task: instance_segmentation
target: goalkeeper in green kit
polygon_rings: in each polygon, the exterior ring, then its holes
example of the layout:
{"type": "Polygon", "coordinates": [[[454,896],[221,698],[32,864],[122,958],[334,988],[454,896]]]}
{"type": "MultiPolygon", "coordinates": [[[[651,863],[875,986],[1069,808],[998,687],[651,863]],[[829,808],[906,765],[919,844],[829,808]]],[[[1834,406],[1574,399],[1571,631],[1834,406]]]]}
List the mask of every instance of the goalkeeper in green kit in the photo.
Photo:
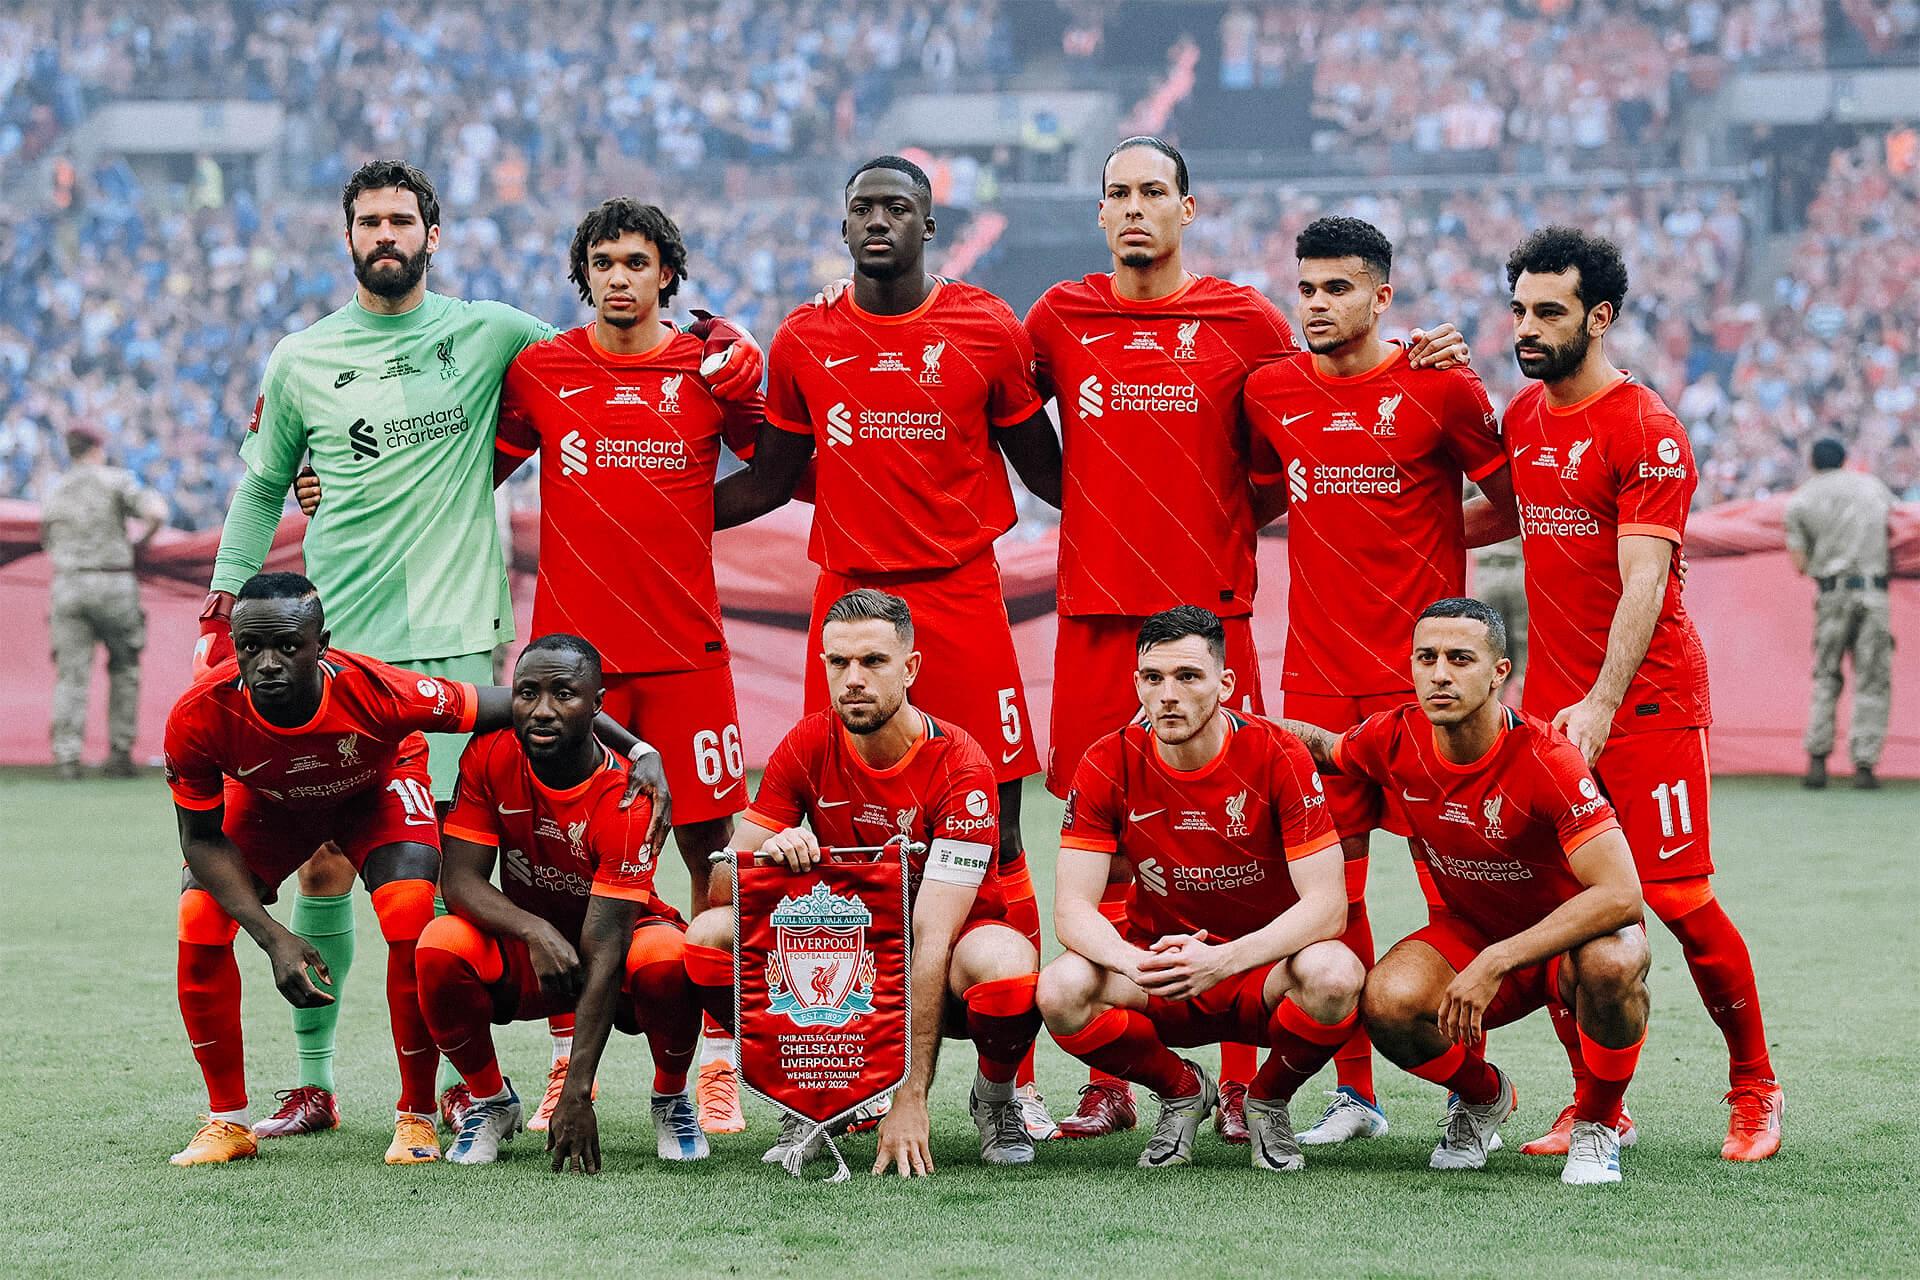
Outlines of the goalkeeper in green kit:
{"type": "MultiPolygon", "coordinates": [[[[426,289],[425,277],[440,240],[440,207],[430,179],[412,165],[384,159],[361,166],[342,191],[347,243],[358,288],[348,304],[275,345],[240,453],[245,465],[224,526],[193,663],[196,678],[232,652],[228,618],[238,586],[262,568],[295,475],[308,457],[328,497],[304,536],[305,572],[328,603],[332,637],[340,646],[443,679],[492,684],[491,650],[514,637],[512,608],[492,500],[495,426],[504,371],[521,350],[556,333],[551,326],[500,302],[458,300],[426,289]]],[[[331,1128],[340,1122],[332,1067],[339,991],[354,953],[351,864],[328,845],[300,869],[290,928],[313,945],[329,967],[333,1004],[294,1012],[300,1079],[276,1114],[254,1126],[262,1137],[288,1136],[331,1128]]],[[[722,320],[703,320],[709,353],[735,347],[709,382],[722,398],[759,385],[761,355],[744,333],[722,320]]],[[[451,800],[463,737],[427,734],[434,796],[451,800]]],[[[672,820],[670,799],[657,753],[638,762],[654,805],[651,839],[657,850],[672,820]]]]}

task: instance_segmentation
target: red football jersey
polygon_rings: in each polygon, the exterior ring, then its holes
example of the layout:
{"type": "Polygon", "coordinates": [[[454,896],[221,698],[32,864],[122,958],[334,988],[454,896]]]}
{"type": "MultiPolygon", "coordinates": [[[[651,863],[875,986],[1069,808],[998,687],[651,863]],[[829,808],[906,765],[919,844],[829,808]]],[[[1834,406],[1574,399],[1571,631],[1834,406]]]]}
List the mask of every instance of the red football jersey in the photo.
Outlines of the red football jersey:
{"type": "Polygon", "coordinates": [[[1145,616],[1181,603],[1200,604],[1225,617],[1249,614],[1256,584],[1248,438],[1240,401],[1249,372],[1296,350],[1286,317],[1255,289],[1200,275],[1166,297],[1137,303],[1116,297],[1109,273],[1054,285],[1034,305],[1027,317],[1042,394],[1056,397],[1063,442],[1064,488],[1060,532],[1058,603],[1061,614],[1145,616]]]}
{"type": "Polygon", "coordinates": [[[1464,595],[1466,560],[1461,478],[1477,480],[1508,464],[1494,413],[1478,376],[1466,369],[1413,369],[1398,345],[1381,365],[1363,374],[1343,378],[1322,373],[1308,352],[1262,367],[1247,379],[1246,411],[1254,433],[1255,481],[1287,484],[1290,579],[1282,685],[1286,691],[1352,697],[1410,689],[1410,639],[1415,618],[1433,600],[1464,595]]]}
{"type": "MultiPolygon", "coordinates": [[[[474,685],[404,670],[352,652],[332,648],[321,660],[322,694],[318,710],[306,724],[291,729],[274,726],[259,716],[231,657],[187,690],[172,707],[165,732],[166,777],[176,803],[185,809],[208,810],[223,804],[223,779],[229,779],[290,810],[307,811],[329,808],[386,778],[404,741],[416,731],[454,733],[470,731],[478,705],[474,685]]],[[[402,790],[401,800],[418,802],[426,826],[436,821],[431,797],[402,790]]],[[[405,788],[405,780],[395,779],[389,785],[405,788]]]]}
{"type": "Polygon", "coordinates": [[[1205,929],[1214,941],[1237,939],[1265,927],[1299,900],[1287,863],[1338,844],[1314,762],[1302,743],[1272,722],[1223,711],[1231,725],[1226,745],[1214,760],[1196,771],[1176,771],[1161,758],[1159,742],[1145,724],[1136,723],[1102,738],[1083,757],[1066,803],[1060,846],[1117,855],[1131,864],[1135,882],[1128,899],[1128,922],[1135,936],[1150,938],[1205,929]]]}
{"type": "Polygon", "coordinates": [[[1531,383],[1516,396],[1505,413],[1504,432],[1522,526],[1530,643],[1523,709],[1546,720],[1586,696],[1604,663],[1608,637],[1621,592],[1616,541],[1626,535],[1667,538],[1675,547],[1659,616],[1644,658],[1615,717],[1613,733],[1707,726],[1711,721],[1706,658],[1700,637],[1683,606],[1679,571],[1685,524],[1698,477],[1687,433],[1657,395],[1629,376],[1578,404],[1558,409],[1547,404],[1541,383],[1531,383]]]}
{"type": "Polygon", "coordinates": [[[997,787],[992,768],[980,747],[962,731],[921,711],[925,731],[902,759],[883,771],[872,770],[858,755],[850,735],[831,710],[805,716],[783,739],[769,759],[758,793],[742,818],[774,832],[796,826],[804,818],[823,848],[879,845],[899,834],[928,847],[909,862],[911,888],[916,894],[923,879],[978,886],[972,918],[1004,916],[1004,896],[997,867],[998,829],[997,787]]]}
{"type": "Polygon", "coordinates": [[[955,280],[937,280],[927,299],[912,312],[896,316],[873,315],[857,307],[850,289],[831,305],[806,305],[792,311],[775,335],[769,362],[768,421],[780,429],[815,438],[815,509],[808,552],[813,562],[842,575],[947,569],[975,558],[1017,519],[1005,463],[990,442],[989,429],[1022,423],[1041,409],[1026,332],[1003,301],[983,289],[955,280]]]}
{"type": "Polygon", "coordinates": [[[602,746],[601,766],[587,780],[568,790],[551,790],[536,777],[514,732],[502,729],[473,738],[461,756],[458,792],[443,826],[444,833],[500,850],[501,889],[517,906],[548,921],[568,939],[579,939],[591,894],[639,902],[648,913],[678,918],[673,909],[652,894],[657,857],[646,841],[652,806],[643,798],[624,811],[617,806],[627,787],[630,763],[602,746]]]}
{"type": "Polygon", "coordinates": [[[698,374],[703,344],[678,330],[649,352],[627,355],[606,352],[593,339],[591,326],[583,326],[529,347],[512,362],[504,379],[495,448],[517,459],[542,451],[540,552],[532,628],[535,635],[564,632],[580,635],[598,647],[608,672],[643,673],[705,669],[728,659],[713,572],[714,484],[722,439],[737,451],[749,451],[762,417],[759,395],[738,406],[716,400],[698,374]]]}
{"type": "Polygon", "coordinates": [[[1585,843],[1619,824],[1576,748],[1544,722],[1503,707],[1500,737],[1484,758],[1470,765],[1456,765],[1439,755],[1434,730],[1416,702],[1376,714],[1347,732],[1336,745],[1335,761],[1343,773],[1365,777],[1398,794],[1418,855],[1424,859],[1446,907],[1492,939],[1509,937],[1530,928],[1584,889],[1567,859],[1585,843]]]}

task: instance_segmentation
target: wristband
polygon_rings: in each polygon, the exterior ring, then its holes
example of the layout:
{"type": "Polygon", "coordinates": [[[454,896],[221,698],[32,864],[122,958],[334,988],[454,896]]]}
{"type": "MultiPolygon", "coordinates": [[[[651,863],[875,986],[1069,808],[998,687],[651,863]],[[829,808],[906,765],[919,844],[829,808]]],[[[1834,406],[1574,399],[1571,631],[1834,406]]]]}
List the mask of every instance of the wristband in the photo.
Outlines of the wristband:
{"type": "Polygon", "coordinates": [[[641,759],[650,754],[658,754],[657,748],[643,740],[637,740],[627,755],[630,761],[637,764],[641,759]]]}

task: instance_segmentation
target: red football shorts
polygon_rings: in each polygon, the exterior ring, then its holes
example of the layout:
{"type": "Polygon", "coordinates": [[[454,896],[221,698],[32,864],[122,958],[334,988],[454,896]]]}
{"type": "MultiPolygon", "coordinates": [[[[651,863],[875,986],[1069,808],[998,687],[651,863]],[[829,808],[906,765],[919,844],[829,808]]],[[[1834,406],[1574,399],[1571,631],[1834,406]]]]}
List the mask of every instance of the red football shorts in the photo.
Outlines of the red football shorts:
{"type": "Polygon", "coordinates": [[[981,746],[1001,783],[1038,772],[1038,753],[1032,742],[1031,723],[1010,629],[997,562],[990,549],[962,566],[931,573],[847,576],[822,569],[813,594],[804,690],[807,713],[829,708],[826,674],[818,658],[821,630],[828,608],[845,593],[861,587],[876,588],[904,598],[910,607],[921,668],[909,695],[912,704],[961,728],[981,746]]]}
{"type": "MultiPolygon", "coordinates": [[[[1140,717],[1141,708],[1132,679],[1137,666],[1137,636],[1145,618],[1113,615],[1059,616],[1058,620],[1046,785],[1053,794],[1065,799],[1082,756],[1095,741],[1140,717]]],[[[1226,666],[1237,676],[1231,706],[1246,713],[1264,715],[1257,653],[1249,617],[1223,618],[1226,641],[1226,666]]]]}
{"type": "Polygon", "coordinates": [[[1229,978],[1194,998],[1178,1000],[1149,995],[1144,1012],[1154,1026],[1164,1044],[1172,1048],[1193,1047],[1218,1043],[1267,1044],[1270,1011],[1264,1003],[1263,987],[1274,965],[1268,964],[1229,978]]]}
{"type": "Polygon", "coordinates": [[[1656,730],[1612,737],[1605,747],[1593,772],[1616,813],[1632,850],[1642,883],[1709,876],[1712,872],[1709,812],[1711,782],[1706,728],[1656,730]]]}
{"type": "MultiPolygon", "coordinates": [[[[1342,838],[1364,836],[1378,827],[1406,837],[1411,832],[1402,812],[1400,801],[1369,780],[1341,775],[1327,775],[1322,778],[1330,817],[1342,838]]],[[[1391,710],[1414,699],[1411,690],[1354,697],[1282,691],[1282,716],[1300,721],[1340,734],[1378,712],[1391,710]]]]}
{"type": "MultiPolygon", "coordinates": [[[[1540,964],[1513,971],[1502,982],[1483,1017],[1483,1027],[1489,1030],[1518,1020],[1548,1004],[1557,995],[1560,963],[1564,956],[1557,955],[1540,964]]],[[[1406,940],[1423,942],[1438,952],[1457,973],[1465,970],[1483,950],[1497,940],[1486,936],[1460,916],[1443,910],[1431,912],[1429,923],[1409,936],[1406,940]]]]}
{"type": "Polygon", "coordinates": [[[603,711],[627,729],[658,748],[673,801],[673,818],[676,826],[731,816],[747,807],[744,758],[731,665],[724,663],[704,669],[661,673],[607,673],[603,711]]]}
{"type": "MultiPolygon", "coordinates": [[[[503,967],[500,978],[488,984],[494,1003],[491,1020],[498,1024],[543,1018],[572,1010],[573,1002],[556,1003],[547,999],[531,961],[529,946],[519,939],[488,935],[488,939],[497,949],[503,967]]],[[[626,972],[630,975],[640,964],[654,962],[684,952],[685,924],[671,907],[655,899],[657,906],[670,915],[643,915],[637,923],[627,959],[626,972]],[[667,948],[660,944],[668,936],[652,932],[658,928],[673,931],[667,948]]],[[[616,1002],[616,1026],[631,1035],[635,1030],[631,1001],[624,998],[616,1002]]]]}
{"type": "Polygon", "coordinates": [[[373,850],[392,843],[417,843],[440,849],[439,825],[427,765],[427,746],[422,735],[409,734],[388,773],[364,789],[325,809],[295,810],[282,806],[260,792],[230,778],[225,782],[223,832],[236,845],[253,876],[269,888],[277,887],[327,841],[332,840],[359,871],[373,850]]]}

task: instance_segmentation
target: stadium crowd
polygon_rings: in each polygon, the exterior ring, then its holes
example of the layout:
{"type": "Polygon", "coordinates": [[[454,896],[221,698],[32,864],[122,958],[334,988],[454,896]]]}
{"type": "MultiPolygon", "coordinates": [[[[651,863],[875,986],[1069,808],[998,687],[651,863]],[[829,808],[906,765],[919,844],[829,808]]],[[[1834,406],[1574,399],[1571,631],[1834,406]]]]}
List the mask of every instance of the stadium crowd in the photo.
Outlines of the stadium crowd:
{"type": "MultiPolygon", "coordinates": [[[[274,340],[330,311],[352,286],[332,197],[352,160],[370,153],[405,154],[439,176],[449,217],[434,284],[459,296],[500,298],[563,325],[581,314],[560,266],[573,220],[607,181],[671,184],[695,266],[681,302],[726,313],[766,337],[791,304],[843,269],[834,206],[785,169],[852,153],[855,121],[872,119],[904,82],[992,83],[1016,69],[1011,17],[999,3],[713,3],[607,24],[593,7],[534,31],[520,6],[314,4],[16,6],[0,24],[0,176],[20,197],[0,213],[0,496],[37,498],[59,468],[62,429],[78,421],[104,428],[113,453],[165,496],[174,525],[198,529],[220,521],[238,469],[231,445],[274,340]],[[64,148],[91,110],[118,99],[215,92],[288,106],[279,196],[259,198],[245,168],[202,158],[185,181],[162,181],[111,156],[82,173],[64,148]],[[494,92],[469,93],[482,67],[494,92]]],[[[1830,247],[1855,236],[1911,256],[1916,175],[1876,142],[1836,156],[1812,209],[1805,242],[1764,307],[1742,297],[1752,227],[1736,190],[1702,186],[1377,196],[1343,205],[1401,241],[1399,317],[1458,316],[1498,402],[1519,386],[1506,348],[1503,256],[1525,228],[1561,218],[1595,228],[1626,246],[1637,279],[1620,344],[1686,417],[1705,469],[1702,502],[1777,491],[1798,479],[1811,433],[1835,430],[1907,497],[1920,492],[1915,450],[1915,273],[1830,247]]],[[[1229,9],[1220,29],[1222,78],[1252,85],[1312,64],[1320,114],[1353,141],[1392,127],[1414,148],[1608,144],[1666,135],[1672,86],[1743,63],[1818,65],[1833,40],[1812,0],[1745,5],[1649,0],[1626,6],[1475,2],[1447,10],[1374,0],[1335,7],[1229,9]],[[1591,49],[1605,49],[1613,73],[1587,104],[1591,49]],[[1560,116],[1529,115],[1523,100],[1564,101],[1560,116]]],[[[1214,205],[1189,250],[1199,268],[1255,283],[1285,300],[1292,234],[1323,208],[1306,198],[1271,193],[1214,205]]],[[[1915,40],[1920,5],[1844,4],[1845,27],[1897,52],[1915,40]]]]}

